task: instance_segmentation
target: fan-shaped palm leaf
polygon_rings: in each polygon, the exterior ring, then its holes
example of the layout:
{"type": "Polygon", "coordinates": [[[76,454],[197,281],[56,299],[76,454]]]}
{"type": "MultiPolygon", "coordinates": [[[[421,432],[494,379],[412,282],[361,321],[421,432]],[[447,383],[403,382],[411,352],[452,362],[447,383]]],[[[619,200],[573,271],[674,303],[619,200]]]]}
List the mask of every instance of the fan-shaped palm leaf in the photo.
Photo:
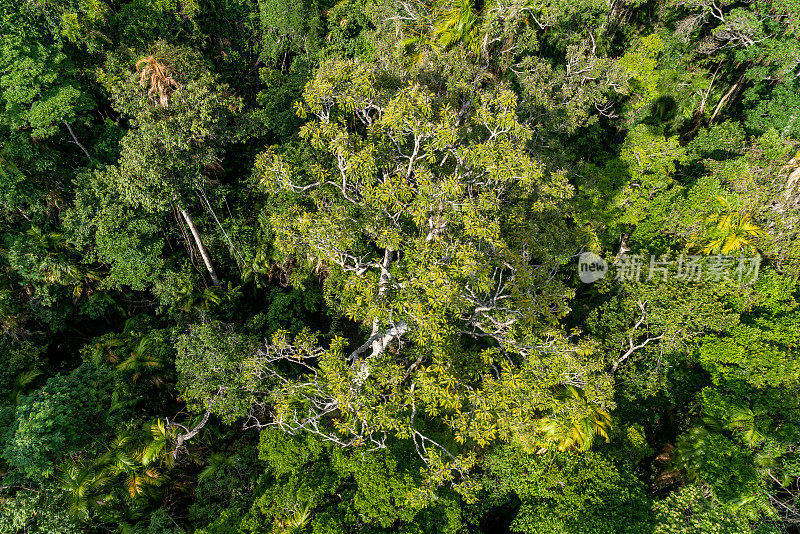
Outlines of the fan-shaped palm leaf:
{"type": "Polygon", "coordinates": [[[756,423],[756,415],[751,409],[746,408],[727,414],[725,427],[730,430],[738,434],[744,442],[750,448],[754,448],[764,441],[765,437],[763,433],[758,430],[756,423]]]}
{"type": "Polygon", "coordinates": [[[58,477],[61,489],[65,493],[69,507],[69,514],[78,519],[86,519],[98,504],[97,494],[111,482],[110,478],[90,468],[79,467],[71,462],[60,469],[58,477]]]}
{"type": "Polygon", "coordinates": [[[580,408],[573,412],[581,415],[574,417],[559,417],[555,415],[543,417],[537,422],[533,434],[525,437],[520,436],[516,437],[524,447],[534,450],[538,448],[540,452],[553,448],[563,452],[569,449],[589,450],[598,437],[602,437],[608,442],[612,425],[612,419],[610,414],[598,406],[587,402],[585,394],[581,389],[573,386],[563,386],[556,389],[554,397],[556,401],[565,405],[569,404],[580,408]]]}

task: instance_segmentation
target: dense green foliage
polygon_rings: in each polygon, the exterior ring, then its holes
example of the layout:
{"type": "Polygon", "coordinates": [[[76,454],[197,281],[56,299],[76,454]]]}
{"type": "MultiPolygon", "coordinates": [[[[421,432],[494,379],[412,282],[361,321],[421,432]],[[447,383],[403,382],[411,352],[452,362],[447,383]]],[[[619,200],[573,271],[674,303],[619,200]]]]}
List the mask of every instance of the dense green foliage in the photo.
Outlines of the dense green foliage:
{"type": "Polygon", "coordinates": [[[497,533],[565,534],[800,533],[800,3],[796,0],[117,0],[0,1],[0,533],[497,533]],[[605,276],[586,280],[586,259],[611,266],[605,276]]]}

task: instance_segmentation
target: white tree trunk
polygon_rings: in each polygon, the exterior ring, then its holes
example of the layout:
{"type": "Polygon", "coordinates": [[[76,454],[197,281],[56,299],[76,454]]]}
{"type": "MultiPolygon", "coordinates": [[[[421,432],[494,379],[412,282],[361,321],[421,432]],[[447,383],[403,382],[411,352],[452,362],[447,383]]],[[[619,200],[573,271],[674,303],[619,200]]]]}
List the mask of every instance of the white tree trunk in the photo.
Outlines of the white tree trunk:
{"type": "Polygon", "coordinates": [[[211,278],[214,286],[220,286],[220,281],[214,268],[207,250],[203,244],[199,233],[190,215],[182,206],[178,205],[177,208],[181,214],[189,228],[193,236],[194,240],[211,278]]]}

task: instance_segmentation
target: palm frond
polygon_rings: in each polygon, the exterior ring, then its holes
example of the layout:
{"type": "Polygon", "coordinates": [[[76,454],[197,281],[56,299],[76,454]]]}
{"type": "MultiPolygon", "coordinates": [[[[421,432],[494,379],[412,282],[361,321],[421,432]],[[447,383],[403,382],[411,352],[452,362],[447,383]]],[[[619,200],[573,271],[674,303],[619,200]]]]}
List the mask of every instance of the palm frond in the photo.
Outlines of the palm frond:
{"type": "Polygon", "coordinates": [[[136,62],[136,68],[140,75],[140,83],[143,87],[148,88],[147,95],[155,104],[165,108],[169,107],[169,98],[172,93],[180,88],[180,84],[173,77],[173,70],[165,63],[163,59],[151,54],[151,55],[141,59],[136,62]]]}

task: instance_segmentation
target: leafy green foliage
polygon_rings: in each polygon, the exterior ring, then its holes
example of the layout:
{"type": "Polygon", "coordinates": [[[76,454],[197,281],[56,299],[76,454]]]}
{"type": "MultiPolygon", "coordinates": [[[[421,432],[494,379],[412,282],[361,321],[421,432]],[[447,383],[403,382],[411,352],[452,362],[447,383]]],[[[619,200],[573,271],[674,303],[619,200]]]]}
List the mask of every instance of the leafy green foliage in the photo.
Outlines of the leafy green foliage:
{"type": "Polygon", "coordinates": [[[582,533],[607,531],[620,532],[640,532],[648,529],[652,520],[647,499],[641,485],[631,473],[619,469],[610,461],[597,453],[571,453],[523,454],[506,446],[497,450],[487,459],[488,477],[488,499],[497,502],[512,500],[519,502],[519,509],[511,524],[512,531],[524,533],[543,532],[557,532],[582,533]]]}
{"type": "Polygon", "coordinates": [[[713,532],[723,533],[750,532],[749,524],[744,517],[733,515],[729,511],[715,503],[713,499],[708,498],[701,488],[697,486],[686,486],[654,505],[656,516],[656,525],[654,532],[660,534],[687,534],[713,532]]]}
{"type": "MultiPolygon", "coordinates": [[[[421,510],[411,503],[411,494],[419,487],[419,469],[409,451],[353,451],[349,453],[311,437],[292,439],[279,431],[263,431],[259,447],[259,457],[266,463],[252,507],[240,516],[235,523],[240,532],[261,532],[268,530],[286,532],[304,525],[316,532],[339,532],[360,524],[376,532],[397,532],[410,533],[435,531],[451,533],[458,532],[462,525],[459,510],[452,494],[445,493],[436,502],[421,510]]],[[[224,515],[202,532],[218,532],[220,526],[234,524],[230,515],[224,515]]]]}
{"type": "Polygon", "coordinates": [[[168,204],[184,197],[191,191],[200,187],[204,176],[210,173],[219,160],[219,144],[238,136],[229,129],[231,117],[240,105],[237,99],[229,94],[225,86],[219,85],[212,74],[203,68],[200,59],[188,52],[174,49],[162,44],[154,54],[143,59],[151,63],[137,63],[137,69],[117,74],[111,89],[117,109],[135,119],[138,127],[131,130],[121,142],[121,157],[118,165],[109,168],[102,178],[126,203],[150,212],[164,210],[168,204]]]}
{"type": "Polygon", "coordinates": [[[258,383],[253,375],[254,369],[248,365],[248,361],[255,351],[256,342],[232,331],[230,327],[216,323],[193,325],[188,332],[180,337],[177,344],[176,368],[179,376],[179,387],[185,400],[195,409],[215,413],[228,423],[245,416],[254,401],[253,392],[257,390],[258,383]]]}
{"type": "Polygon", "coordinates": [[[13,130],[29,130],[34,138],[50,136],[64,129],[64,124],[73,122],[77,114],[91,107],[91,97],[79,89],[74,67],[58,45],[30,42],[25,35],[16,33],[4,34],[0,50],[0,97],[4,110],[2,124],[13,130]]]}
{"type": "Polygon", "coordinates": [[[10,466],[21,471],[25,476],[38,481],[46,478],[54,472],[56,465],[66,457],[92,444],[93,435],[105,431],[105,413],[107,409],[108,383],[105,373],[86,363],[71,373],[50,378],[42,388],[22,398],[16,410],[16,422],[8,431],[3,451],[3,457],[10,466]]]}

